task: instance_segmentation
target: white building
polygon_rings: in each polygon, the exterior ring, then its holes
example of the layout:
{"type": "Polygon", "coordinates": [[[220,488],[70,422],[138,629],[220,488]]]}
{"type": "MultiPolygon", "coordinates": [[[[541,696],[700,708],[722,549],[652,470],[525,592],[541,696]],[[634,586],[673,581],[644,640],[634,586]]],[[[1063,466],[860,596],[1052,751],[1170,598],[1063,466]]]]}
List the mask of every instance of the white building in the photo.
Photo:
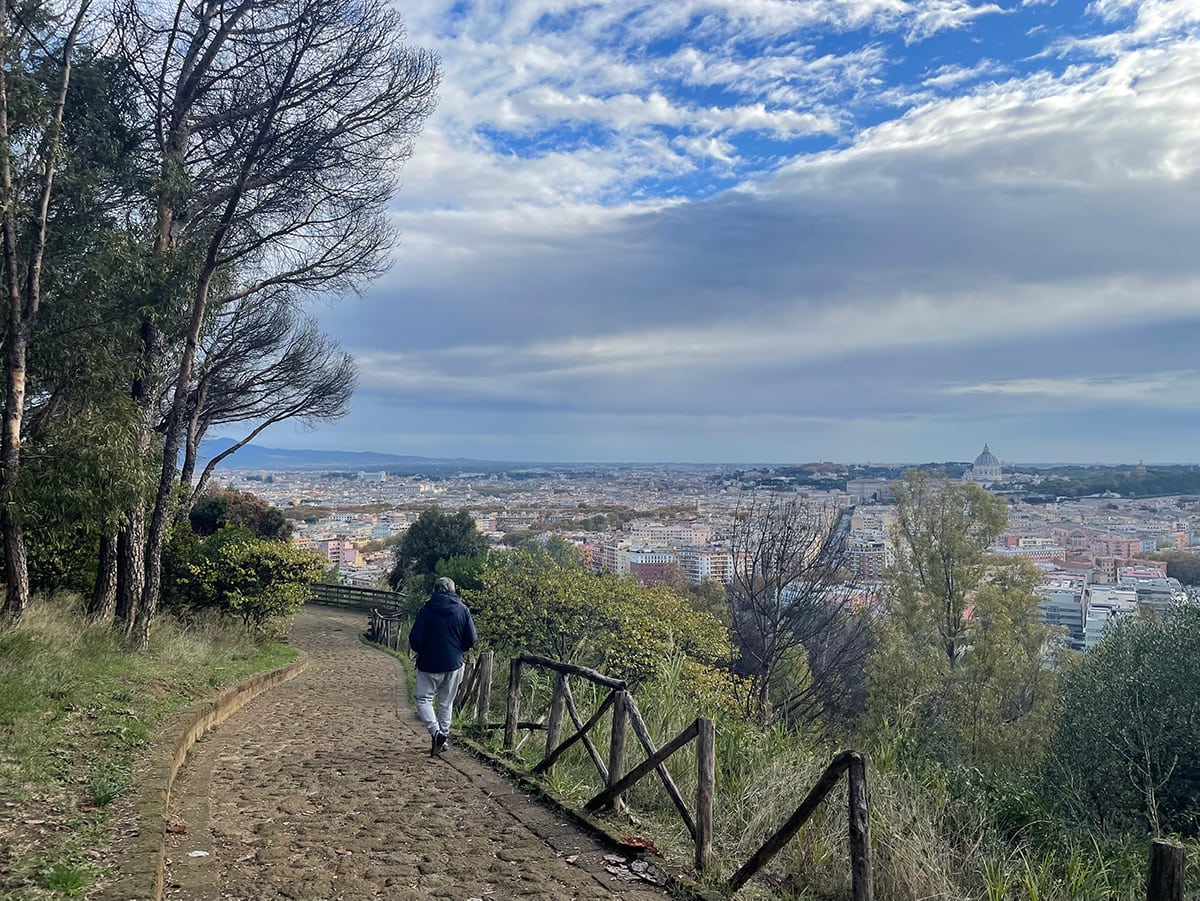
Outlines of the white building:
{"type": "Polygon", "coordinates": [[[1043,622],[1066,630],[1066,644],[1079,650],[1084,646],[1087,611],[1087,580],[1085,576],[1073,573],[1052,572],[1046,574],[1036,590],[1039,597],[1038,605],[1043,622]]]}
{"type": "Polygon", "coordinates": [[[680,550],[678,557],[678,563],[689,580],[697,585],[708,578],[727,585],[732,575],[733,559],[730,552],[688,548],[680,550]]]}
{"type": "Polygon", "coordinates": [[[1084,636],[1084,650],[1090,650],[1095,647],[1115,621],[1123,616],[1136,615],[1138,608],[1137,592],[1130,588],[1119,588],[1111,586],[1091,585],[1088,592],[1087,612],[1084,636]]]}
{"type": "Polygon", "coordinates": [[[972,482],[983,487],[987,487],[1003,480],[1003,474],[999,460],[991,453],[986,443],[983,450],[975,460],[972,468],[963,475],[963,480],[972,482]]]}
{"type": "Polygon", "coordinates": [[[1184,602],[1188,597],[1179,580],[1167,577],[1165,571],[1147,567],[1122,567],[1117,570],[1117,585],[1123,588],[1131,588],[1136,592],[1138,603],[1163,613],[1172,603],[1184,602]]]}

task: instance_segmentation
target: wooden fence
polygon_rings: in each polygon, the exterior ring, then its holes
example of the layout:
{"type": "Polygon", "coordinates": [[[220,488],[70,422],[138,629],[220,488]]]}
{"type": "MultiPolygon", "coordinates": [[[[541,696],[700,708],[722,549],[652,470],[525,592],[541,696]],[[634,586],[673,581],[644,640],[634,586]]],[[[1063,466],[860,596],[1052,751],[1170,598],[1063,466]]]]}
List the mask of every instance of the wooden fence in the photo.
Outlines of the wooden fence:
{"type": "Polygon", "coordinates": [[[376,609],[370,609],[367,634],[368,639],[394,650],[407,650],[407,640],[409,625],[406,617],[399,613],[383,612],[376,609]]]}
{"type": "Polygon", "coordinates": [[[652,772],[657,774],[694,841],[696,868],[703,871],[712,864],[713,805],[715,778],[715,730],[712,720],[700,717],[660,749],[655,745],[626,683],[586,668],[526,653],[511,660],[505,719],[503,725],[505,751],[518,749],[517,732],[521,729],[546,730],[545,756],[533,769],[534,774],[546,774],[569,748],[581,742],[606,787],[584,805],[587,810],[621,810],[623,793],[652,772]],[[556,674],[549,715],[536,722],[520,722],[521,677],[526,666],[543,668],[556,674]],[[698,770],[694,816],[688,807],[664,764],[666,759],[695,740],[698,770]],[[585,723],[580,714],[568,681],[572,675],[609,690],[596,711],[585,723]],[[610,744],[605,762],[588,734],[611,709],[610,744]],[[648,755],[645,761],[626,773],[625,766],[626,746],[630,727],[648,755]],[[562,741],[564,714],[570,717],[577,731],[562,741]]]}
{"type": "Polygon", "coordinates": [[[311,587],[310,602],[330,606],[367,611],[377,609],[387,612],[395,612],[401,609],[405,596],[401,593],[377,589],[360,588],[344,585],[335,585],[323,583],[314,583],[311,587]]]}
{"type": "MultiPolygon", "coordinates": [[[[547,774],[564,752],[577,744],[582,746],[606,787],[583,805],[587,811],[620,810],[622,795],[651,773],[657,775],[695,844],[697,871],[708,871],[713,864],[713,818],[716,782],[716,734],[713,721],[701,716],[663,746],[657,747],[625,682],[583,667],[526,653],[510,661],[508,695],[503,723],[486,723],[486,704],[480,708],[476,696],[476,720],[490,728],[504,728],[504,750],[515,751],[535,732],[546,731],[546,754],[533,769],[535,775],[547,774]],[[521,677],[525,667],[538,667],[555,673],[549,711],[536,721],[521,721],[521,677]],[[696,796],[694,808],[690,810],[666,766],[667,759],[694,741],[696,745],[696,796]],[[583,678],[607,692],[593,714],[584,721],[571,690],[570,677],[583,678]],[[625,771],[625,747],[631,730],[646,752],[646,760],[625,771]],[[612,726],[606,757],[602,756],[589,734],[610,713],[612,726]],[[575,732],[562,739],[565,717],[575,723],[575,732]],[[524,729],[531,733],[519,741],[516,734],[524,729]]],[[[850,863],[853,901],[874,900],[871,866],[869,813],[865,758],[856,751],[841,751],[832,761],[797,810],[726,883],[728,894],[738,890],[790,842],[845,773],[850,784],[850,863]]],[[[491,674],[491,659],[486,670],[491,674]]]]}
{"type": "Polygon", "coordinates": [[[730,892],[735,892],[772,859],[791,839],[810,818],[844,773],[848,774],[849,788],[849,836],[853,901],[870,901],[873,897],[873,879],[870,861],[869,808],[866,778],[866,764],[864,756],[855,751],[843,751],[835,756],[823,774],[794,813],[729,880],[727,887],[730,892]]]}

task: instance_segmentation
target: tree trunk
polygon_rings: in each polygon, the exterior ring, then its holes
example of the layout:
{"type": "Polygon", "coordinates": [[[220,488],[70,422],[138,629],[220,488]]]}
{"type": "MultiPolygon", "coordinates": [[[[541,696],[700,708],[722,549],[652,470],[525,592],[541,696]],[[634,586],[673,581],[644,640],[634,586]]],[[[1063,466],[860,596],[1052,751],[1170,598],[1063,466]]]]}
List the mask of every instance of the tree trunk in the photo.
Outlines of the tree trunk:
{"type": "Polygon", "coordinates": [[[759,725],[766,726],[770,724],[772,716],[771,689],[771,673],[768,668],[759,673],[758,682],[757,712],[759,725]]]}
{"type": "MultiPolygon", "coordinates": [[[[17,228],[14,220],[17,203],[13,185],[11,135],[9,130],[7,77],[4,68],[0,66],[0,187],[3,210],[0,218],[5,276],[4,288],[8,319],[4,353],[6,380],[2,443],[0,447],[0,486],[3,490],[0,517],[6,568],[6,591],[3,613],[6,618],[15,619],[20,617],[28,603],[29,593],[26,550],[15,494],[20,462],[20,433],[25,391],[25,365],[27,335],[17,262],[17,228]]],[[[9,42],[9,7],[6,0],[0,0],[0,44],[7,54],[9,42]]]]}
{"type": "MultiPolygon", "coordinates": [[[[73,49],[91,1],[85,0],[79,7],[62,49],[62,71],[56,90],[54,105],[37,153],[38,201],[29,218],[30,240],[22,290],[17,267],[18,230],[15,219],[19,203],[14,188],[12,165],[12,136],[9,128],[7,77],[0,71],[0,202],[3,206],[2,237],[8,311],[8,330],[5,353],[6,385],[2,446],[0,450],[0,484],[4,488],[2,526],[7,572],[4,614],[15,619],[22,614],[29,601],[27,558],[23,528],[14,495],[20,471],[20,457],[27,375],[27,357],[40,307],[40,281],[47,238],[50,203],[56,165],[61,146],[61,129],[70,79],[73,49]]],[[[9,49],[9,5],[7,0],[0,0],[0,46],[6,56],[9,49]]]]}
{"type": "Polygon", "coordinates": [[[29,598],[29,587],[26,551],[22,527],[7,504],[0,520],[2,524],[6,570],[6,591],[3,614],[6,619],[15,620],[23,614],[29,598]]]}
{"type": "Polygon", "coordinates": [[[183,428],[182,420],[200,335],[204,320],[212,274],[215,270],[214,251],[210,251],[205,273],[196,285],[192,306],[192,317],[178,371],[171,408],[167,417],[160,480],[148,528],[145,555],[145,579],[137,615],[137,640],[143,649],[148,646],[150,624],[157,612],[161,591],[162,552],[179,481],[177,463],[183,428]]]}
{"type": "Polygon", "coordinates": [[[140,506],[130,511],[128,524],[120,535],[118,545],[118,585],[116,619],[127,636],[132,633],[144,582],[145,568],[145,512],[140,506]]]}
{"type": "Polygon", "coordinates": [[[99,557],[95,587],[87,611],[89,617],[96,622],[109,622],[113,617],[117,601],[118,579],[118,537],[115,530],[105,534],[100,540],[99,557]]]}

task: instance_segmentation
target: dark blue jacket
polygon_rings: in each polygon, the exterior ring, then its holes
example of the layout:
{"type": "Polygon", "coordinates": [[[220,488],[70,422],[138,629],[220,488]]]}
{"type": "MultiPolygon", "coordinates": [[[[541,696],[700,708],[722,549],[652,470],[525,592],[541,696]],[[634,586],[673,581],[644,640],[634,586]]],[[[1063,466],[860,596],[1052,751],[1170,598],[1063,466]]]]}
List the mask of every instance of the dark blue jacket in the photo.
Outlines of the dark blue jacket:
{"type": "Polygon", "coordinates": [[[417,656],[417,669],[424,672],[439,673],[454,671],[463,665],[463,653],[473,647],[477,640],[476,630],[469,610],[456,593],[437,591],[422,607],[418,613],[409,635],[409,647],[417,656]]]}

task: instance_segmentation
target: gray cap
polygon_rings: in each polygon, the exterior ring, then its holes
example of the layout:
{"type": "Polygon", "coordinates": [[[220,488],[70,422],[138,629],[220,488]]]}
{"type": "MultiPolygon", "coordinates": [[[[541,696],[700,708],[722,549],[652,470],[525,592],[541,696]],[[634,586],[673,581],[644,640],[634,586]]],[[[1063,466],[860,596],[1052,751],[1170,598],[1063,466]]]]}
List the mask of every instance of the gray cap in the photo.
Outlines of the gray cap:
{"type": "Polygon", "coordinates": [[[445,577],[440,577],[435,581],[434,588],[435,591],[454,592],[456,591],[456,586],[452,579],[445,577]]]}

